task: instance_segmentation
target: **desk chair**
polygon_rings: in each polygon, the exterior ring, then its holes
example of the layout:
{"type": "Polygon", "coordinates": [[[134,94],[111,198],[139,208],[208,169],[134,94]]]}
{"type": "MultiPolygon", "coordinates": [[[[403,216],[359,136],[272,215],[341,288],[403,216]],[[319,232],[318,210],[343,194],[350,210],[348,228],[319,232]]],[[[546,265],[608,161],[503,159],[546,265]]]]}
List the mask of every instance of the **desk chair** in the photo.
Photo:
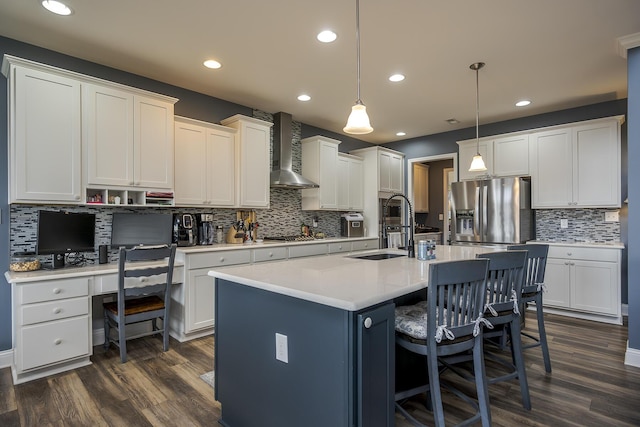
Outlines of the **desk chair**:
{"type": "Polygon", "coordinates": [[[524,349],[540,346],[541,348],[546,372],[550,373],[552,372],[543,314],[543,302],[544,282],[545,272],[549,246],[543,244],[509,245],[508,250],[528,250],[526,274],[520,300],[520,306],[525,311],[529,303],[535,303],[536,313],[538,328],[538,336],[533,335],[522,331],[521,334],[535,341],[533,344],[528,344],[523,346],[524,349]]]}
{"type": "Polygon", "coordinates": [[[427,300],[412,306],[401,306],[396,308],[396,344],[410,352],[425,356],[428,374],[428,383],[395,393],[396,409],[415,425],[423,426],[400,405],[407,398],[427,391],[430,395],[435,424],[439,426],[445,426],[445,421],[441,394],[440,369],[439,358],[472,351],[477,397],[477,402],[446,383],[441,384],[457,396],[473,406],[476,411],[475,415],[459,425],[471,424],[480,419],[484,427],[491,426],[491,421],[483,352],[483,313],[485,301],[488,261],[476,259],[469,260],[435,263],[429,265],[429,285],[427,289],[427,300]]]}
{"type": "Polygon", "coordinates": [[[117,297],[117,301],[104,303],[104,324],[105,336],[104,349],[108,349],[111,342],[119,346],[122,364],[126,362],[126,340],[162,333],[163,339],[163,351],[167,351],[169,347],[169,328],[168,324],[170,303],[170,295],[176,248],[174,244],[170,246],[138,247],[128,249],[121,247],[119,251],[119,279],[117,297]],[[125,326],[139,322],[152,321],[152,330],[128,337],[125,336],[125,326]],[[110,332],[112,327],[118,330],[117,339],[111,339],[110,332]],[[142,261],[160,261],[142,266],[135,264],[142,261]],[[158,328],[157,321],[159,317],[162,321],[162,328],[158,328]]]}
{"type": "Polygon", "coordinates": [[[484,333],[485,343],[493,344],[495,338],[501,339],[506,333],[510,337],[509,341],[511,353],[511,360],[507,362],[504,358],[494,357],[488,351],[486,355],[512,370],[508,373],[498,377],[488,379],[488,383],[491,384],[512,379],[518,379],[520,386],[522,402],[525,409],[530,410],[531,404],[523,354],[522,350],[519,302],[523,284],[528,252],[515,250],[478,254],[477,258],[489,260],[489,268],[486,294],[487,300],[484,315],[494,328],[484,333]]]}

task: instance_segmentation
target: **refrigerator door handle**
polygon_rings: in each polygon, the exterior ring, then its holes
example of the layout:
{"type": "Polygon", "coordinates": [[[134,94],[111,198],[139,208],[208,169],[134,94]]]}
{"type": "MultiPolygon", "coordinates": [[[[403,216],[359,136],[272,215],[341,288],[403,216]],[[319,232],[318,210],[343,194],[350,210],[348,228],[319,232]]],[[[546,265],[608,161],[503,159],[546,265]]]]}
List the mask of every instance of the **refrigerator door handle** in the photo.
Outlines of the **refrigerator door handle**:
{"type": "Polygon", "coordinates": [[[476,185],[475,188],[475,195],[474,218],[473,217],[474,224],[473,233],[476,240],[482,236],[481,222],[482,220],[482,208],[483,210],[482,201],[480,195],[481,187],[476,185]]]}
{"type": "Polygon", "coordinates": [[[482,226],[481,230],[482,236],[482,241],[487,241],[488,235],[488,214],[489,216],[488,207],[489,206],[488,199],[488,194],[489,192],[488,185],[482,185],[481,190],[482,188],[482,209],[481,213],[482,219],[482,226]]]}

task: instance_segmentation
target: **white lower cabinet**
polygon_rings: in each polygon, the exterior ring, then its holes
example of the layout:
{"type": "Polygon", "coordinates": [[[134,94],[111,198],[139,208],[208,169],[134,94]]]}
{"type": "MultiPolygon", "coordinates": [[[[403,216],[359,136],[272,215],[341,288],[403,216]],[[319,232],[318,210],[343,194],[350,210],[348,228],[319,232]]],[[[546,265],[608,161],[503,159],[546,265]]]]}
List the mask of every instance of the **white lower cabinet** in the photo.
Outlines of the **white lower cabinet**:
{"type": "Polygon", "coordinates": [[[211,278],[208,274],[209,268],[190,270],[188,274],[188,289],[186,289],[187,295],[186,302],[188,306],[185,312],[185,325],[184,332],[189,333],[199,329],[213,327],[214,323],[214,312],[213,308],[214,296],[214,288],[211,282],[211,278]]]}
{"type": "Polygon", "coordinates": [[[621,250],[617,248],[595,248],[591,247],[559,246],[550,246],[545,275],[546,292],[543,296],[544,306],[566,310],[569,314],[584,318],[612,323],[621,324],[621,301],[620,278],[621,250]]]}

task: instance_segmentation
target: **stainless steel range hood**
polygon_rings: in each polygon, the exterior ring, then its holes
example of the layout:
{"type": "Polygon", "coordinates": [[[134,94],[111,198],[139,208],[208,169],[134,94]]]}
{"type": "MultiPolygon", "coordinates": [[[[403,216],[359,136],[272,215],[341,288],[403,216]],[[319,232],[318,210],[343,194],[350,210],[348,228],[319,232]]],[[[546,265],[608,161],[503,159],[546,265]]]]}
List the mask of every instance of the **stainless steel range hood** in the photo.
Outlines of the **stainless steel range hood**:
{"type": "Polygon", "coordinates": [[[309,188],[318,188],[319,185],[305,178],[301,175],[296,173],[292,170],[292,140],[293,136],[292,127],[292,118],[291,114],[280,112],[274,114],[273,139],[273,150],[272,171],[270,177],[270,186],[277,188],[302,189],[309,188]]]}

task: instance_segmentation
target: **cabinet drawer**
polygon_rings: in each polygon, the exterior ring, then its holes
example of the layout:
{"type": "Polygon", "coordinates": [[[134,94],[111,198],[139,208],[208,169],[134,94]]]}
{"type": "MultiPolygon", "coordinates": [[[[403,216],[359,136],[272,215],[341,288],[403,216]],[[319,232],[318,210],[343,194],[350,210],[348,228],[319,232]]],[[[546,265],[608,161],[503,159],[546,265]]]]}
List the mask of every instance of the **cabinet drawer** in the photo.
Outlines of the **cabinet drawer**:
{"type": "Polygon", "coordinates": [[[188,255],[189,269],[206,268],[228,265],[250,263],[251,259],[251,251],[247,249],[245,250],[219,251],[188,255]]]}
{"type": "Polygon", "coordinates": [[[377,239],[373,239],[375,240],[370,240],[356,241],[352,242],[352,250],[354,251],[367,250],[374,249],[378,249],[378,243],[377,239]]]}
{"type": "Polygon", "coordinates": [[[330,243],[328,246],[328,250],[330,254],[336,253],[349,252],[352,250],[352,243],[350,242],[340,242],[336,243],[330,243]]]}
{"type": "Polygon", "coordinates": [[[326,255],[328,249],[326,244],[312,244],[308,245],[294,246],[289,248],[289,257],[291,258],[311,256],[320,255],[326,255]]]}
{"type": "Polygon", "coordinates": [[[287,247],[277,247],[275,248],[264,248],[253,250],[254,254],[253,258],[254,262],[259,262],[275,260],[281,260],[287,258],[287,247]]]}
{"type": "Polygon", "coordinates": [[[548,256],[551,258],[574,259],[599,261],[610,262],[617,262],[620,252],[619,250],[592,248],[561,246],[549,246],[549,252],[548,256]]]}
{"type": "Polygon", "coordinates": [[[71,279],[65,279],[45,281],[38,283],[23,285],[19,286],[20,292],[20,303],[25,304],[62,299],[84,296],[88,296],[89,282],[89,278],[75,278],[71,279]]]}
{"type": "MultiPolygon", "coordinates": [[[[118,288],[118,274],[107,274],[98,276],[94,277],[93,290],[92,294],[104,294],[113,293],[117,292],[118,288]]],[[[184,278],[183,279],[184,270],[183,266],[174,267],[172,282],[175,284],[183,282],[184,278]]]]}
{"type": "Polygon", "coordinates": [[[82,315],[88,315],[89,311],[89,298],[84,297],[70,299],[53,301],[26,305],[21,307],[22,313],[22,325],[27,325],[77,316],[82,315]]]}
{"type": "Polygon", "coordinates": [[[78,357],[89,355],[89,330],[90,320],[88,316],[81,316],[68,319],[44,323],[20,328],[19,333],[20,337],[17,350],[18,369],[22,371],[78,357]]]}

